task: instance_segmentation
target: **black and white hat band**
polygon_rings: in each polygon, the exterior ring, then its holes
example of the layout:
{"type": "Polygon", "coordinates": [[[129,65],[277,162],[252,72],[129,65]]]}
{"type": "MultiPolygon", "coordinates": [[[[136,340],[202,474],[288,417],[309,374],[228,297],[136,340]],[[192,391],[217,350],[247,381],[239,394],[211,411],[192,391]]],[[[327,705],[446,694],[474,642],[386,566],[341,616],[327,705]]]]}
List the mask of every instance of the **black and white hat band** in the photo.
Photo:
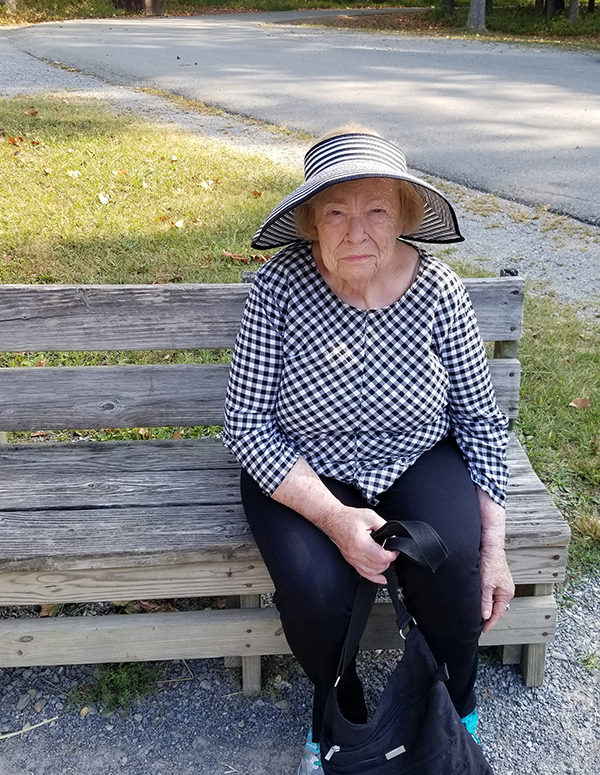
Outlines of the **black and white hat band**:
{"type": "Polygon", "coordinates": [[[407,181],[413,185],[423,201],[424,217],[419,227],[413,233],[398,235],[415,241],[448,243],[463,241],[454,210],[446,198],[435,188],[427,182],[408,173],[404,154],[398,146],[376,135],[354,133],[333,136],[324,140],[309,149],[304,162],[305,182],[283,200],[271,213],[255,234],[251,244],[254,248],[265,249],[284,245],[302,238],[297,230],[294,217],[294,210],[324,189],[338,183],[365,178],[388,178],[407,181]]]}

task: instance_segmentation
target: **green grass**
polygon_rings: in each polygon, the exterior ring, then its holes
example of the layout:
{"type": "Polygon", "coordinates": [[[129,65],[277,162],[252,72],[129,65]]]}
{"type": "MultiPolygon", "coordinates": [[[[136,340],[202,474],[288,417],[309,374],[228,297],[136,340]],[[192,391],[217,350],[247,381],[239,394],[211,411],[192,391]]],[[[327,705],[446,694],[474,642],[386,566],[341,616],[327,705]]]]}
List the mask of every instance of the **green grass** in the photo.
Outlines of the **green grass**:
{"type": "MultiPolygon", "coordinates": [[[[145,125],[129,115],[114,116],[95,104],[64,98],[0,100],[0,282],[125,283],[176,281],[239,282],[243,270],[260,266],[247,249],[256,227],[268,211],[299,182],[297,176],[263,159],[227,150],[210,141],[145,125]],[[238,254],[249,263],[223,256],[223,250],[238,254]],[[98,194],[108,195],[108,204],[100,203],[98,194]],[[183,229],[172,225],[183,219],[183,229]],[[79,170],[79,178],[68,175],[79,170]]],[[[600,566],[600,326],[579,319],[577,307],[562,304],[547,295],[527,296],[525,333],[521,345],[523,368],[521,413],[516,427],[535,468],[575,530],[571,566],[577,572],[596,572],[600,566]],[[590,398],[590,409],[578,409],[569,405],[574,398],[590,398]]],[[[230,351],[178,351],[149,353],[13,353],[0,356],[0,366],[48,366],[153,362],[166,364],[228,360],[230,351]]],[[[79,437],[99,439],[190,437],[215,434],[215,428],[143,428],[46,434],[40,440],[79,437]]],[[[491,196],[476,207],[493,210],[499,203],[491,196]]],[[[472,266],[456,266],[463,275],[474,274],[472,266]]],[[[450,248],[440,256],[452,263],[450,248]]],[[[10,434],[15,441],[24,435],[10,434]]]]}
{"type": "Polygon", "coordinates": [[[101,110],[95,102],[71,102],[62,98],[9,99],[0,102],[0,202],[0,282],[50,283],[63,282],[206,282],[239,280],[244,269],[259,267],[248,247],[252,233],[265,212],[293,188],[298,179],[266,160],[231,152],[217,144],[170,130],[163,130],[143,124],[130,115],[117,116],[101,110]],[[223,251],[240,255],[236,258],[223,256],[223,251]]]}
{"type": "Polygon", "coordinates": [[[524,336],[520,345],[520,357],[522,364],[522,393],[517,430],[534,468],[554,496],[557,503],[570,522],[576,540],[572,547],[571,558],[572,567],[584,573],[600,568],[600,326],[579,318],[575,306],[562,304],[551,297],[529,295],[526,302],[524,336]],[[590,408],[577,408],[570,403],[576,398],[589,398],[590,408]]]}
{"type": "Polygon", "coordinates": [[[165,673],[165,668],[162,663],[146,662],[131,662],[127,663],[102,664],[95,667],[93,677],[90,685],[77,687],[69,694],[69,706],[73,708],[95,704],[101,706],[104,713],[110,713],[118,709],[127,709],[137,702],[155,691],[158,683],[165,673]]]}

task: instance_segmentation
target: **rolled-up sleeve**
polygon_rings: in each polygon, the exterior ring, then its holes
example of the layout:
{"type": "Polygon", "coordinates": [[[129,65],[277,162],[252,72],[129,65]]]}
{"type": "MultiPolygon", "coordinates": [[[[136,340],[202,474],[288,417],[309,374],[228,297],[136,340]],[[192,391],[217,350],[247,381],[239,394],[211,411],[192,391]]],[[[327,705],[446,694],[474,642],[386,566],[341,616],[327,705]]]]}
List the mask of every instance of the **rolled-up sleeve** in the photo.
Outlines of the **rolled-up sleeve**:
{"type": "Polygon", "coordinates": [[[299,458],[299,454],[278,426],[275,415],[276,398],[282,371],[282,334],[284,323],[284,294],[270,289],[259,273],[247,300],[233,355],[225,406],[224,444],[235,454],[241,464],[256,481],[262,490],[269,496],[278,487],[299,458]]]}
{"type": "Polygon", "coordinates": [[[466,461],[472,480],[499,504],[504,506],[508,474],[506,455],[508,443],[508,421],[506,416],[498,407],[490,375],[486,354],[470,299],[462,283],[458,280],[456,287],[452,288],[441,308],[443,310],[438,322],[442,341],[439,345],[439,356],[449,376],[448,404],[453,434],[466,461]]]}

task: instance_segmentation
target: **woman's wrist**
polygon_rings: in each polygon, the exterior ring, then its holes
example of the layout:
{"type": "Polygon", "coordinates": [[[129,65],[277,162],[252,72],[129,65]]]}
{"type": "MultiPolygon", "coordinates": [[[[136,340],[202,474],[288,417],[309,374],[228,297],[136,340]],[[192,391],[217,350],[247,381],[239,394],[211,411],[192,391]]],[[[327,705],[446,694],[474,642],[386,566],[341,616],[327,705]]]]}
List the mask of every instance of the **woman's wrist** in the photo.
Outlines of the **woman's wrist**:
{"type": "Polygon", "coordinates": [[[505,542],[506,522],[505,509],[493,500],[489,494],[477,487],[478,500],[481,523],[481,552],[487,555],[503,553],[505,548],[505,542]]]}

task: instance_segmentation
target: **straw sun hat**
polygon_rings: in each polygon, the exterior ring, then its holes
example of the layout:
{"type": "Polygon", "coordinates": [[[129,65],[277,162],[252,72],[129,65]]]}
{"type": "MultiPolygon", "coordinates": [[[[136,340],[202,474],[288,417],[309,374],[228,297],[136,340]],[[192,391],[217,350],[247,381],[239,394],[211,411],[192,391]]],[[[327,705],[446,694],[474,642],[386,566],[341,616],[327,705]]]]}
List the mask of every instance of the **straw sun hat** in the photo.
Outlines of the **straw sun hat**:
{"type": "Polygon", "coordinates": [[[306,154],[304,164],[305,182],[286,197],[271,213],[255,234],[251,244],[253,248],[266,249],[284,245],[303,238],[297,229],[294,217],[295,209],[326,188],[339,183],[365,178],[391,178],[411,183],[423,201],[424,209],[423,219],[415,232],[398,235],[414,241],[448,243],[463,241],[453,207],[443,195],[429,183],[408,173],[404,154],[398,146],[377,135],[351,132],[327,137],[310,148],[306,154]]]}

